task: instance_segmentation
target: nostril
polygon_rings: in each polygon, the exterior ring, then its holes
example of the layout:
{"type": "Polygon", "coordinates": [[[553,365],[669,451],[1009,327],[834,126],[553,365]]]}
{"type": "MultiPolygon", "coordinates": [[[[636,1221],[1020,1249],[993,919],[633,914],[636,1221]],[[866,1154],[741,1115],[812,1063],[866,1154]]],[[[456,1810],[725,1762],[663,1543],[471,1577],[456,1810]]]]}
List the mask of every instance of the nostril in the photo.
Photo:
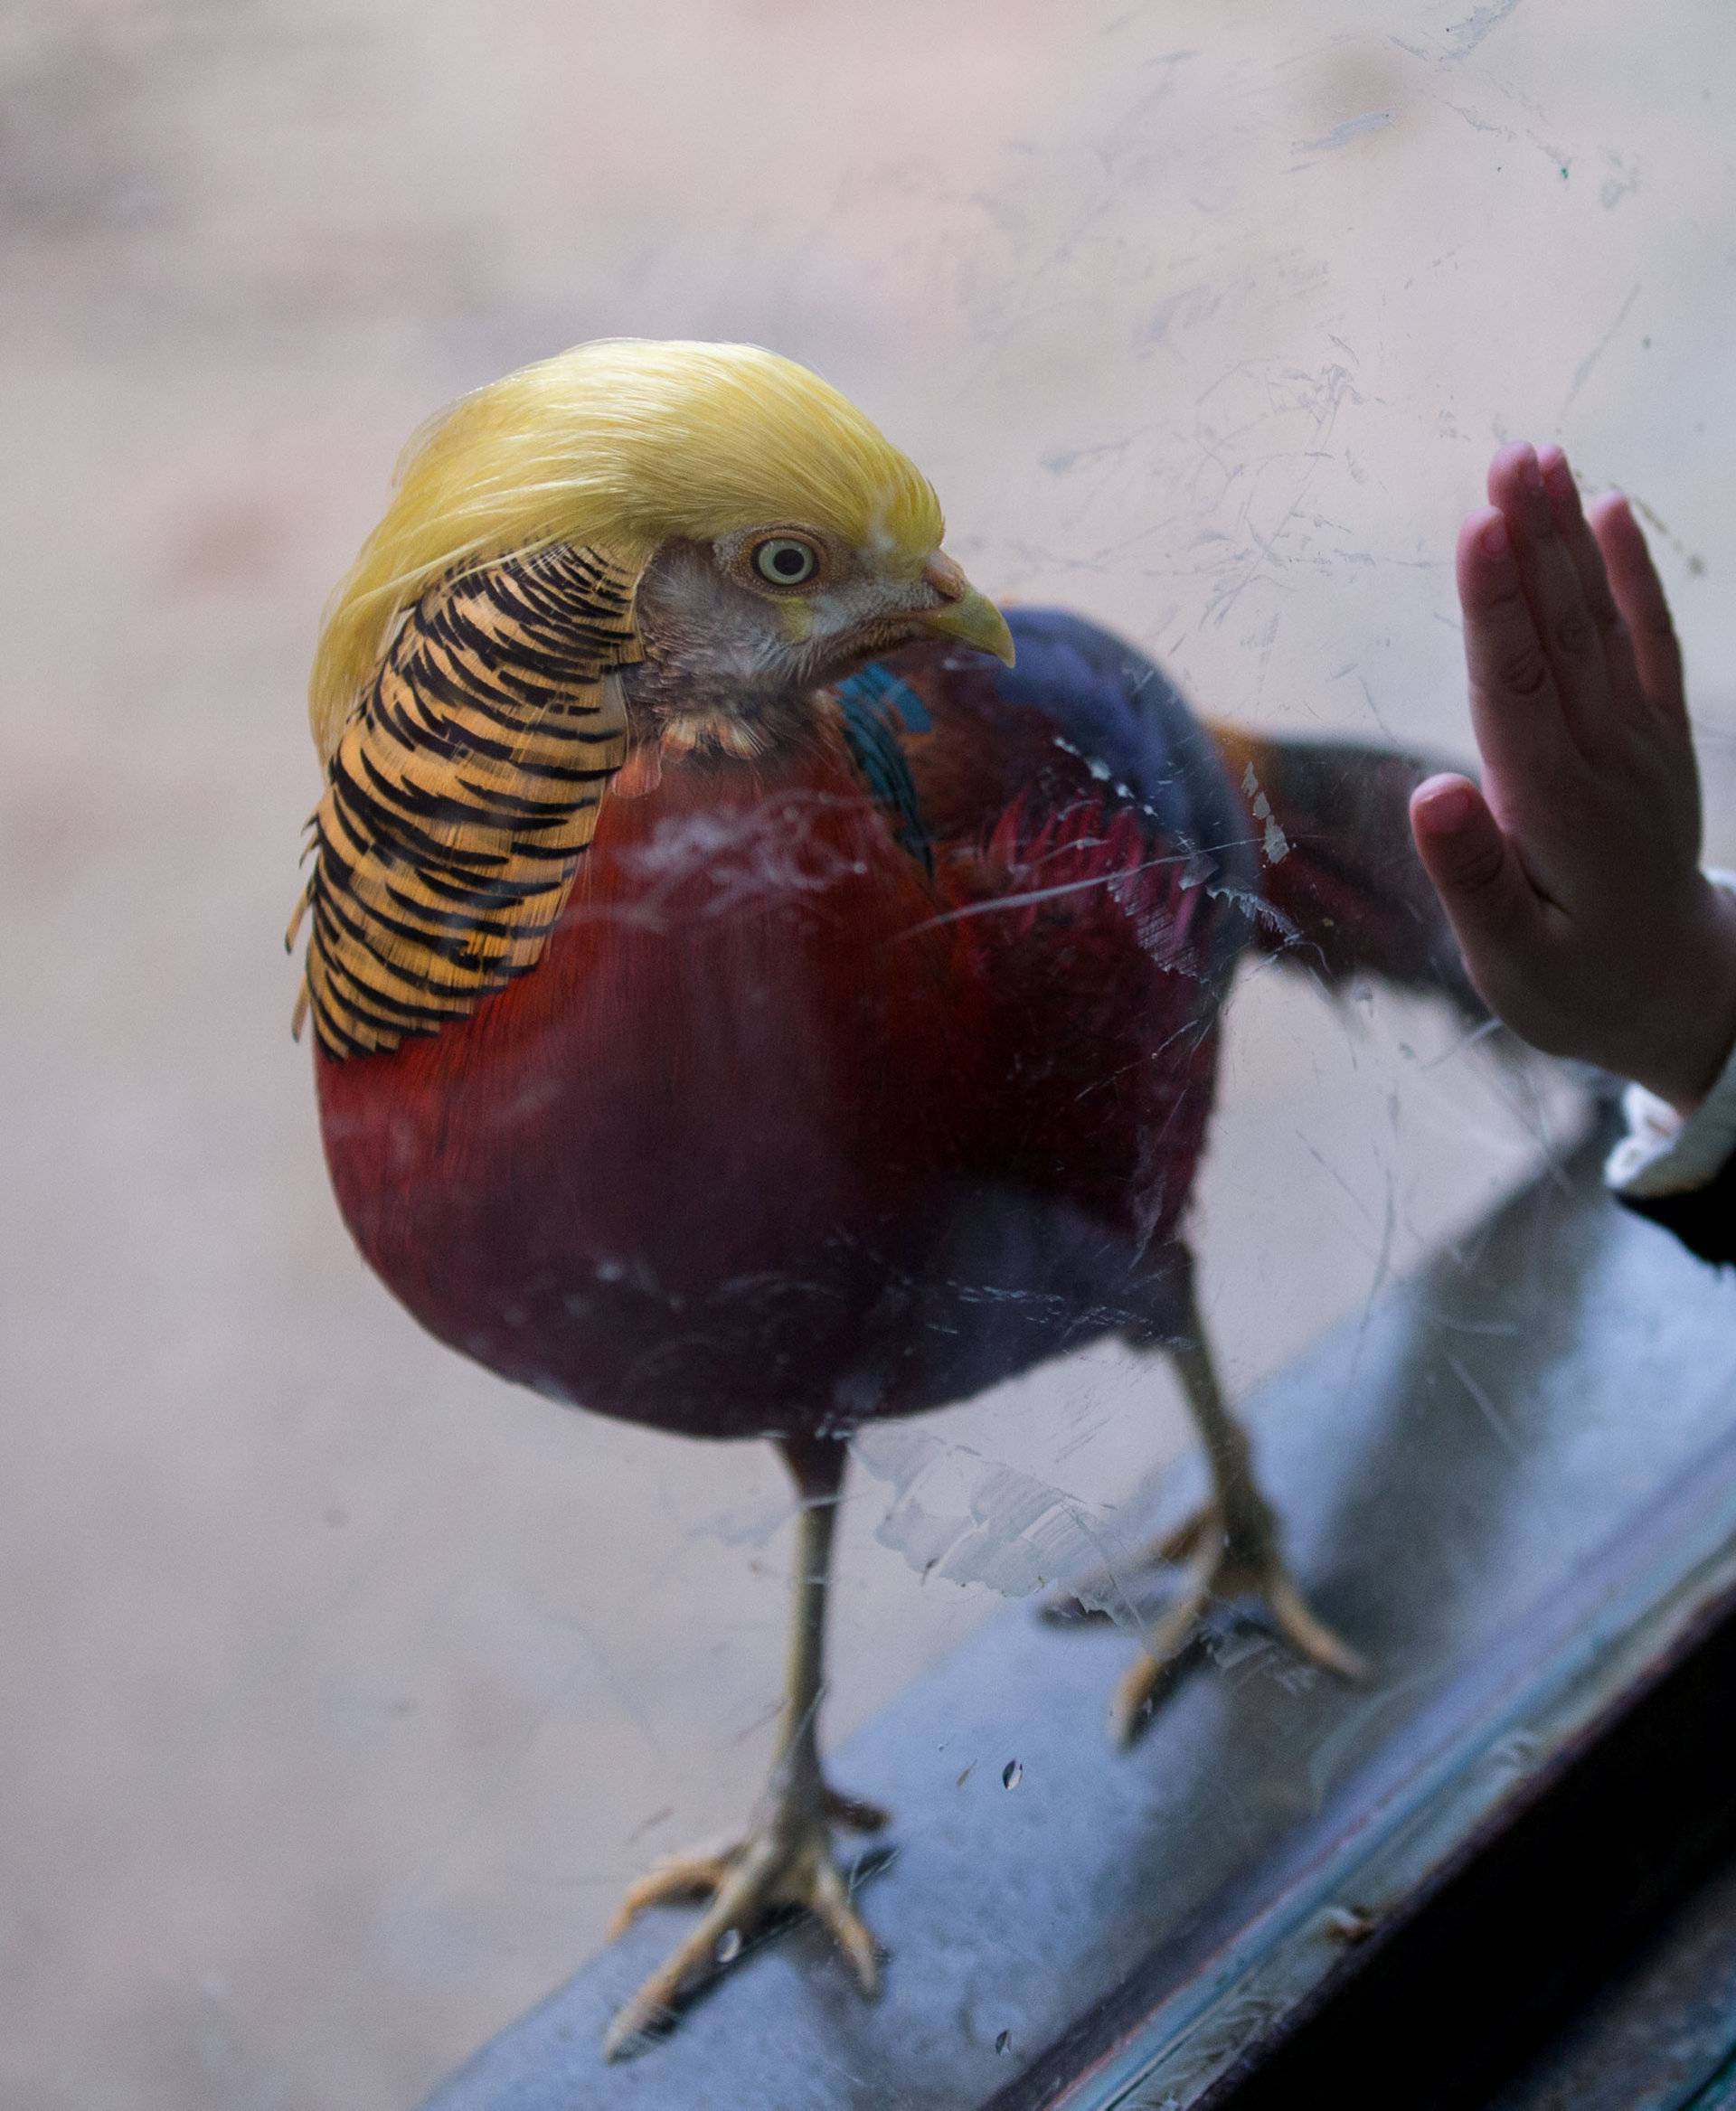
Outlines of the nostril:
{"type": "Polygon", "coordinates": [[[968,589],[968,582],[960,566],[944,552],[937,551],[930,555],[924,565],[921,577],[924,582],[939,594],[943,601],[950,603],[959,601],[968,589]]]}

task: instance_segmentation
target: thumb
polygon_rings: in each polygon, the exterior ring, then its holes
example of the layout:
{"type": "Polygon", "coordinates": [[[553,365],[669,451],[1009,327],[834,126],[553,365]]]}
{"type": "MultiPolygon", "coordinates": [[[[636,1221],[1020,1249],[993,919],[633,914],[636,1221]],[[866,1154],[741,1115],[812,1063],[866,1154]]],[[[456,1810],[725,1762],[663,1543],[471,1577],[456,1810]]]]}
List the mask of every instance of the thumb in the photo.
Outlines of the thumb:
{"type": "Polygon", "coordinates": [[[1419,856],[1467,955],[1492,942],[1511,943],[1536,905],[1533,891],[1515,853],[1477,787],[1461,775],[1436,775],[1417,787],[1410,798],[1410,822],[1419,856]]]}

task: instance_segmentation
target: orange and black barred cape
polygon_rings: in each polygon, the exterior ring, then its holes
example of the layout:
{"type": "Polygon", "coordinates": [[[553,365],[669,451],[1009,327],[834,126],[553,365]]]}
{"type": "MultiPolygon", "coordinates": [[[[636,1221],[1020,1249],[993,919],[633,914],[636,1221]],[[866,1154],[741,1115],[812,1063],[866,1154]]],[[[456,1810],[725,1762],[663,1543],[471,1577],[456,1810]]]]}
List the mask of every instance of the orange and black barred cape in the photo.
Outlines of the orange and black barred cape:
{"type": "Polygon", "coordinates": [[[634,577],[597,551],[560,544],[451,576],[430,591],[403,622],[339,740],[312,825],[314,862],[304,906],[312,913],[304,994],[321,1050],[333,1058],[393,1048],[407,1037],[436,1032],[536,964],[595,830],[601,793],[627,755],[627,718],[613,672],[642,655],[633,619],[634,577]]]}

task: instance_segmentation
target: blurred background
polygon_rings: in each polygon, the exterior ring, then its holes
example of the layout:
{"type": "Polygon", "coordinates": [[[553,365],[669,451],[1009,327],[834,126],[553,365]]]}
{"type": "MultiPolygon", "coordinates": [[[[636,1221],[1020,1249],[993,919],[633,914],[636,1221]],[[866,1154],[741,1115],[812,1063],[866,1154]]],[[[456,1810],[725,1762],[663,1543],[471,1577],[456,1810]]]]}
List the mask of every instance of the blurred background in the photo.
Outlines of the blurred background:
{"type": "MultiPolygon", "coordinates": [[[[298,2111],[404,2106],[593,1949],[621,1886],[654,1856],[739,1820],[762,1777],[777,1690],[789,1501],[762,1447],[706,1447],[561,1412],[439,1349],[363,1272],[328,1197],[281,938],[316,775],[302,698],[319,607],[381,507],[397,448],[430,410],[512,365],[599,334],[751,338],[812,363],[862,403],[933,477],[958,556],[988,591],[1082,608],[1161,656],[1205,710],[1293,732],[1337,730],[1467,750],[1451,539],[1500,440],[1561,438],[1590,484],[1618,482],[1644,504],[1689,650],[1716,852],[1736,858],[1735,22],[1719,0],[1366,0],[904,4],[401,0],[54,0],[0,15],[0,444],[5,467],[0,1355],[0,2099],[10,2111],[298,2111]]],[[[1249,977],[1241,990],[1199,1220],[1204,1293],[1229,1377],[1242,1390],[1479,1215],[1571,1117],[1561,1097],[1496,1071],[1425,1012],[1249,977]]],[[[924,1423],[952,1466],[928,1513],[1011,1470],[1087,1506],[1124,1504],[1184,1441],[1167,1379],[1103,1351],[924,1423]]],[[[1004,1601],[905,1559],[898,1432],[882,1432],[848,1504],[829,1725],[836,1739],[1004,1601]]]]}

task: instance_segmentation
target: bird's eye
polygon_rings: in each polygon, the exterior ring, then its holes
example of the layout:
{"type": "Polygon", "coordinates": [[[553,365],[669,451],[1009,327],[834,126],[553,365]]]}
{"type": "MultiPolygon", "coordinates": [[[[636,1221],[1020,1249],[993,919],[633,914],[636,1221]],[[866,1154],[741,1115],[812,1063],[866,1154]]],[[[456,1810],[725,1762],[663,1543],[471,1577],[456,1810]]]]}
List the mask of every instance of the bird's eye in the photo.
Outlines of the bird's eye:
{"type": "Polygon", "coordinates": [[[750,556],[755,572],[769,584],[785,588],[799,587],[812,580],[819,570],[819,552],[811,543],[792,536],[768,537],[755,546],[750,556]]]}

